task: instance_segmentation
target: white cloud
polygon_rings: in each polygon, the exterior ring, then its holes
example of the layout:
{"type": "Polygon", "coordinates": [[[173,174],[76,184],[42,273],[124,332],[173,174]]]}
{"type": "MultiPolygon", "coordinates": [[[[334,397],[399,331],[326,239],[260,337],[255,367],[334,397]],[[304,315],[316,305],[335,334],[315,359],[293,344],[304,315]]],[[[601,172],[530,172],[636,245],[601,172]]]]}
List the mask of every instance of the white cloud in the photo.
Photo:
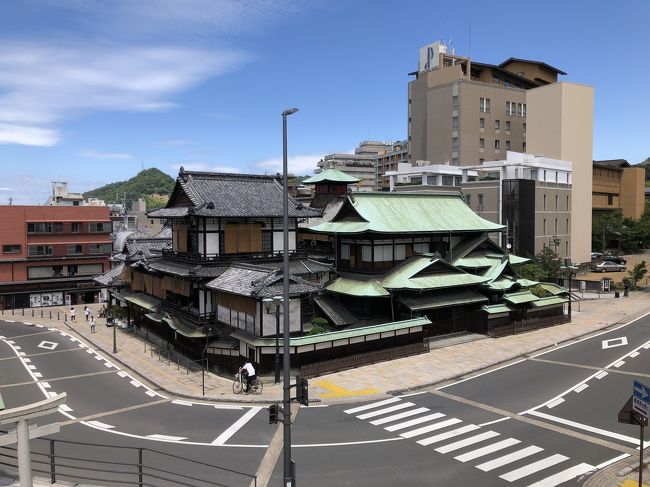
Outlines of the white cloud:
{"type": "Polygon", "coordinates": [[[2,114],[0,109],[0,144],[18,144],[34,146],[51,146],[56,144],[58,140],[58,135],[56,131],[50,129],[21,125],[2,123],[2,114]]]}
{"type": "MultiPolygon", "coordinates": [[[[323,154],[308,154],[300,155],[290,156],[289,155],[287,163],[289,172],[295,175],[308,175],[312,174],[318,163],[324,156],[323,154]]],[[[258,171],[269,174],[282,173],[283,161],[281,157],[259,161],[253,164],[253,165],[258,171]]]]}
{"type": "Polygon", "coordinates": [[[122,153],[102,152],[93,150],[88,150],[80,153],[81,156],[86,157],[97,159],[108,159],[127,160],[135,158],[132,154],[122,153]]]}
{"type": "Polygon", "coordinates": [[[0,191],[11,191],[11,188],[5,187],[0,187],[0,191]]]}

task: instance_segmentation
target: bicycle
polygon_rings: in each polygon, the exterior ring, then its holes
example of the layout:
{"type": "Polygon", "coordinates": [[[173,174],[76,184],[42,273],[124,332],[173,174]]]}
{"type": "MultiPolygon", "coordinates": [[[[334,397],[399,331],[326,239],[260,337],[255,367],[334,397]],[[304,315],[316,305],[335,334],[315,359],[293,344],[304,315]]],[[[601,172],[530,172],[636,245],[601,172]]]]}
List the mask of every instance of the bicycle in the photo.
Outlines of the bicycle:
{"type": "MultiPolygon", "coordinates": [[[[235,380],[233,383],[233,391],[235,394],[239,394],[243,392],[245,387],[245,383],[241,373],[237,373],[235,376],[235,380]]],[[[253,394],[260,395],[263,389],[263,385],[258,376],[252,383],[250,389],[248,393],[253,394]]]]}

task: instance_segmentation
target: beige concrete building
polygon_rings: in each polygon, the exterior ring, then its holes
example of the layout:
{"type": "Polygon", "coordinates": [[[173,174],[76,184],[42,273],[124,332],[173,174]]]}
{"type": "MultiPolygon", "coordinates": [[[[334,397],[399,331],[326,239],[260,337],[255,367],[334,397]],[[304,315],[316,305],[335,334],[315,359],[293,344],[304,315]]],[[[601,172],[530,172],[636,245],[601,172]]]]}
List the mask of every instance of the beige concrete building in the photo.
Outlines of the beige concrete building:
{"type": "Polygon", "coordinates": [[[437,42],[421,49],[419,70],[411,74],[417,77],[409,83],[408,130],[411,162],[422,160],[445,162],[455,165],[474,165],[487,161],[504,159],[507,150],[526,152],[527,114],[526,94],[528,90],[557,82],[557,76],[567,74],[543,62],[511,58],[498,65],[475,62],[469,58],[449,54],[446,46],[437,42]]]}
{"type": "Polygon", "coordinates": [[[571,216],[572,221],[570,258],[575,262],[589,262],[591,255],[592,202],[593,126],[594,89],[590,86],[564,82],[560,82],[529,90],[526,94],[528,108],[527,125],[527,152],[551,158],[571,161],[573,174],[571,216]]]}
{"type": "Polygon", "coordinates": [[[645,208],[644,196],[645,192],[645,169],[641,167],[633,167],[626,160],[620,159],[606,160],[593,161],[592,184],[592,214],[594,218],[604,213],[620,210],[625,217],[636,219],[640,218],[645,208]]]}
{"type": "Polygon", "coordinates": [[[376,166],[377,174],[377,191],[389,191],[390,189],[389,178],[385,175],[389,171],[397,171],[400,164],[404,164],[409,162],[409,157],[408,142],[404,140],[392,143],[391,148],[378,152],[376,166]]]}

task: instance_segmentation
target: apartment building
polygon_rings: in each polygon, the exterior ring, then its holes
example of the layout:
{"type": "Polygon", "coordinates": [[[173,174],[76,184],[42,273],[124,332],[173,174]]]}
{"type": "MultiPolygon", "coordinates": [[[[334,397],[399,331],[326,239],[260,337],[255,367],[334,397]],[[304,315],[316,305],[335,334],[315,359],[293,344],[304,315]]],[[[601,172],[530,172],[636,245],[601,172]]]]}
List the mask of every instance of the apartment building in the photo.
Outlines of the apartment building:
{"type": "Polygon", "coordinates": [[[613,211],[620,210],[624,217],[636,219],[640,218],[645,208],[645,169],[641,167],[634,167],[623,159],[593,161],[592,186],[592,213],[593,217],[613,211]]]}
{"type": "Polygon", "coordinates": [[[97,298],[99,287],[91,278],[110,269],[109,258],[111,251],[111,226],[108,207],[77,206],[69,205],[64,206],[0,206],[0,243],[2,250],[0,257],[0,309],[48,306],[94,302],[97,298]]]}
{"type": "Polygon", "coordinates": [[[385,175],[389,171],[396,171],[401,164],[410,163],[408,145],[408,141],[403,140],[392,143],[390,148],[384,151],[379,152],[377,156],[376,169],[377,173],[376,178],[378,191],[389,191],[390,189],[389,178],[385,175]]]}
{"type": "Polygon", "coordinates": [[[557,82],[557,77],[566,73],[543,62],[511,58],[498,65],[476,62],[468,58],[449,53],[447,47],[438,41],[421,49],[419,67],[408,87],[408,139],[411,161],[424,160],[450,163],[452,165],[473,165],[487,161],[503,159],[507,150],[526,152],[527,112],[526,94],[528,90],[557,82]]]}

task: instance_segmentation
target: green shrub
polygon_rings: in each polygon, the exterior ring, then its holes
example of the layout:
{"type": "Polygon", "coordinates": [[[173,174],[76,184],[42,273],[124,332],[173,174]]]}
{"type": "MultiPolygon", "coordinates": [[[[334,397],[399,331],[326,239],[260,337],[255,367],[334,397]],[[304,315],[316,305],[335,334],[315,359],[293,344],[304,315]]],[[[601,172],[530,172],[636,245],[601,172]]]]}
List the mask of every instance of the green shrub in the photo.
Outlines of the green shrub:
{"type": "Polygon", "coordinates": [[[316,326],[321,326],[319,327],[327,326],[328,324],[328,320],[324,318],[318,317],[316,318],[314,318],[311,323],[316,326]]]}
{"type": "Polygon", "coordinates": [[[320,326],[315,326],[306,334],[309,335],[316,335],[324,333],[326,333],[328,330],[320,326]]]}
{"type": "Polygon", "coordinates": [[[542,297],[549,293],[549,292],[540,285],[537,285],[533,287],[528,290],[533,294],[538,297],[542,297]]]}

